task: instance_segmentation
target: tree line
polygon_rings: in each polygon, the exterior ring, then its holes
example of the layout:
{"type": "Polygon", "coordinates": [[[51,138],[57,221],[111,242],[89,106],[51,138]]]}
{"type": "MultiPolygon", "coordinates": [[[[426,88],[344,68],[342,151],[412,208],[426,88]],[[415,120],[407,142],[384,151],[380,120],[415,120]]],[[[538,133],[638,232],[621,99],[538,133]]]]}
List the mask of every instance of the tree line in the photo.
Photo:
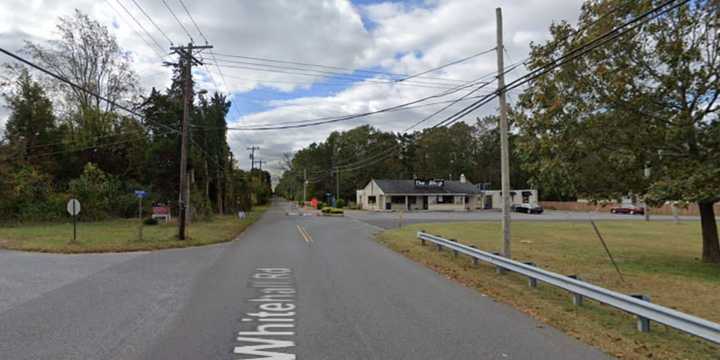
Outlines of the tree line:
{"type": "MultiPolygon", "coordinates": [[[[43,44],[27,43],[23,50],[35,63],[90,91],[113,101],[109,102],[59,80],[33,72],[17,64],[3,64],[2,90],[10,113],[0,144],[0,216],[5,221],[51,221],[65,218],[65,204],[70,197],[78,198],[83,205],[82,220],[137,216],[137,201],[133,190],[146,190],[150,194],[148,203],[167,203],[177,214],[180,136],[183,98],[179,67],[174,67],[171,86],[164,90],[153,89],[145,95],[138,85],[138,75],[133,71],[131,54],[118,46],[115,36],[104,26],[77,10],[72,16],[61,18],[57,26],[61,39],[43,44]],[[118,105],[133,109],[140,117],[123,112],[118,105]]],[[[193,96],[189,166],[191,181],[191,205],[194,216],[204,218],[212,215],[251,209],[252,205],[267,202],[271,194],[269,173],[257,170],[245,171],[239,168],[227,143],[225,118],[231,104],[224,94],[216,93],[208,96],[202,92],[193,96]]]]}
{"type": "MultiPolygon", "coordinates": [[[[586,199],[604,200],[633,195],[653,206],[667,202],[696,203],[700,210],[704,261],[720,263],[720,249],[714,206],[720,199],[720,123],[718,119],[720,90],[720,3],[716,0],[701,0],[689,2],[578,58],[553,68],[533,80],[522,90],[511,112],[511,181],[513,187],[528,185],[538,188],[542,198],[556,200],[586,199]]],[[[383,149],[398,148],[393,157],[367,166],[359,166],[345,174],[340,170],[340,195],[346,199],[354,199],[354,190],[363,187],[369,178],[456,177],[462,172],[473,182],[489,182],[499,187],[499,149],[495,118],[491,117],[472,125],[460,124],[408,134],[383,133],[367,126],[331,135],[325,142],[313,144],[299,151],[290,159],[278,189],[296,199],[302,188],[303,171],[320,174],[308,187],[311,196],[321,196],[336,189],[331,170],[338,163],[353,163],[383,149]]],[[[563,21],[550,26],[550,40],[532,44],[527,65],[529,70],[544,69],[560,56],[572,54],[575,49],[657,5],[658,1],[588,0],[582,6],[578,23],[574,26],[563,21]]]]}

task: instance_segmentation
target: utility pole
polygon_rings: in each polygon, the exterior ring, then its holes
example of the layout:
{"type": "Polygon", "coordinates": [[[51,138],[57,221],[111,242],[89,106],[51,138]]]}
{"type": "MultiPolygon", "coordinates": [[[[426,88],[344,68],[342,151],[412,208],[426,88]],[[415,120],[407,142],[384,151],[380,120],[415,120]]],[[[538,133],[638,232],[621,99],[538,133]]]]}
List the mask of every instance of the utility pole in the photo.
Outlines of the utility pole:
{"type": "Polygon", "coordinates": [[[256,150],[259,150],[259,147],[254,145],[247,148],[250,152],[251,166],[251,170],[255,169],[254,168],[255,160],[254,154],[256,150]]]}
{"type": "Polygon", "coordinates": [[[307,179],[307,173],[306,169],[304,169],[304,173],[303,180],[304,178],[303,185],[303,206],[305,206],[307,189],[308,180],[307,179]]]}
{"type": "Polygon", "coordinates": [[[502,253],[506,258],[511,258],[511,238],[510,227],[511,223],[510,208],[510,178],[509,155],[509,144],[508,135],[509,129],[508,125],[506,95],[504,76],[504,63],[503,54],[504,50],[503,39],[502,9],[498,7],[496,11],[497,37],[497,44],[496,48],[497,56],[498,78],[498,94],[500,109],[500,129],[501,151],[501,187],[503,207],[502,212],[503,244],[502,253]]]}
{"type": "Polygon", "coordinates": [[[262,164],[266,161],[264,161],[260,159],[255,162],[257,162],[259,166],[259,170],[262,171],[262,164]]]}
{"type": "Polygon", "coordinates": [[[194,46],[191,41],[187,46],[170,47],[171,49],[180,56],[181,60],[179,65],[183,67],[182,71],[184,84],[183,91],[183,108],[180,161],[179,193],[178,240],[186,240],[187,205],[189,198],[189,183],[187,173],[189,126],[189,117],[192,100],[192,66],[195,64],[200,65],[203,63],[194,57],[193,52],[195,50],[211,49],[212,45],[194,46]]]}
{"type": "Polygon", "coordinates": [[[339,194],[340,188],[340,172],[339,168],[336,167],[336,193],[335,206],[337,206],[337,202],[339,201],[340,197],[340,192],[339,194]]]}

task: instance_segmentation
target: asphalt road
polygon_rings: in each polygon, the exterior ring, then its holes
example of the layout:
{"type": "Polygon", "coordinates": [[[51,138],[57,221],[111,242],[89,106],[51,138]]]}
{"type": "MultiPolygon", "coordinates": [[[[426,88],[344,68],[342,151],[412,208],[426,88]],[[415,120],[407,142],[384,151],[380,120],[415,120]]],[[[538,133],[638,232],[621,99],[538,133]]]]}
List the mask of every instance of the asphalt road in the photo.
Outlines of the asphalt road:
{"type": "MultiPolygon", "coordinates": [[[[394,212],[360,211],[349,210],[345,212],[348,217],[385,229],[394,228],[406,224],[441,222],[486,221],[501,221],[501,214],[500,210],[485,210],[469,212],[435,212],[420,211],[404,213],[394,212]]],[[[576,212],[547,210],[541,214],[510,213],[513,221],[587,221],[591,218],[595,220],[642,221],[645,216],[623,214],[576,212]]],[[[651,215],[651,221],[675,221],[672,215],[651,215]]],[[[678,216],[679,221],[700,221],[698,216],[678,216]]]]}
{"type": "Polygon", "coordinates": [[[215,246],[134,254],[72,256],[0,252],[0,359],[34,359],[416,359],[608,359],[606,355],[481,294],[453,282],[372,241],[372,235],[377,228],[351,218],[286,216],[285,204],[277,204],[235,242],[215,246]]]}

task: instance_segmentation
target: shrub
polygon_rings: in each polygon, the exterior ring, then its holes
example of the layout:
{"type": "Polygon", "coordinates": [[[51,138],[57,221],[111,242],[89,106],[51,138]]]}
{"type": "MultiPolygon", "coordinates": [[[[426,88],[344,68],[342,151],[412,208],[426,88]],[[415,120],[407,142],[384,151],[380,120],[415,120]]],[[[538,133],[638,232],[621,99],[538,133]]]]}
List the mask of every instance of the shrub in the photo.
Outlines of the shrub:
{"type": "Polygon", "coordinates": [[[343,209],[330,207],[326,207],[321,210],[323,214],[344,214],[344,210],[343,209]]]}
{"type": "Polygon", "coordinates": [[[336,207],[339,208],[343,208],[347,205],[346,204],[344,199],[338,199],[336,203],[336,207]]]}
{"type": "Polygon", "coordinates": [[[146,218],[143,222],[144,225],[148,225],[153,226],[151,225],[156,225],[158,224],[158,220],[154,218],[146,218]]]}

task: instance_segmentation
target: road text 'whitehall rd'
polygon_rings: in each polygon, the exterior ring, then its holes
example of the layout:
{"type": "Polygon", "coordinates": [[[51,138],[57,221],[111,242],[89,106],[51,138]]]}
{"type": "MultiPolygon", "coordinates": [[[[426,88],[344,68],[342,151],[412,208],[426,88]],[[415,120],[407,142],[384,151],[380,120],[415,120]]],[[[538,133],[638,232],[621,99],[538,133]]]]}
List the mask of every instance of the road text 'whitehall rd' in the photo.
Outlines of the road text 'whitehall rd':
{"type": "Polygon", "coordinates": [[[251,279],[250,286],[259,290],[259,297],[247,300],[253,306],[257,306],[259,311],[246,313],[246,317],[241,320],[245,323],[252,325],[252,329],[248,331],[240,331],[236,340],[243,345],[234,347],[234,354],[252,356],[256,357],[244,359],[287,360],[296,360],[296,354],[285,351],[279,352],[274,351],[296,347],[293,339],[295,335],[296,297],[296,290],[294,284],[292,270],[287,268],[257,268],[251,279]]]}

